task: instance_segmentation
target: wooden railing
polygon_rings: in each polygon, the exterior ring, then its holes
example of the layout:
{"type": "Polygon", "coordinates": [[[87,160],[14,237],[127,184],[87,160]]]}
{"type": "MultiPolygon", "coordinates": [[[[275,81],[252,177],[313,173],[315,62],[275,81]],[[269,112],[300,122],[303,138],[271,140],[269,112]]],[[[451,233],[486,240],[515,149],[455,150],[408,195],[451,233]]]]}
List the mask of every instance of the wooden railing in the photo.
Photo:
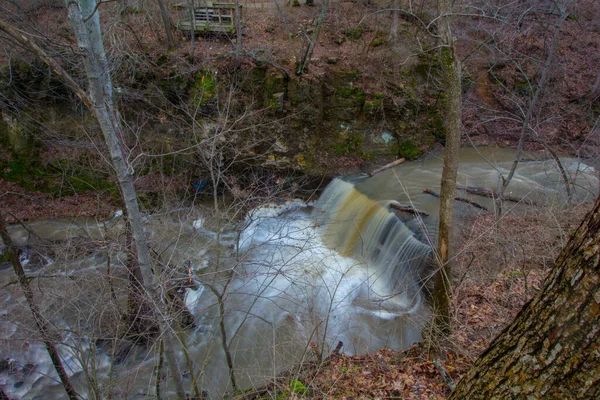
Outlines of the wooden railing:
{"type": "MultiPolygon", "coordinates": [[[[194,17],[193,22],[190,17],[189,7],[185,4],[180,4],[177,6],[183,14],[182,18],[178,24],[178,29],[184,31],[207,32],[213,32],[234,33],[236,29],[236,20],[235,3],[207,3],[207,4],[193,7],[193,15],[194,17]]],[[[241,6],[238,15],[242,17],[241,6]]]]}

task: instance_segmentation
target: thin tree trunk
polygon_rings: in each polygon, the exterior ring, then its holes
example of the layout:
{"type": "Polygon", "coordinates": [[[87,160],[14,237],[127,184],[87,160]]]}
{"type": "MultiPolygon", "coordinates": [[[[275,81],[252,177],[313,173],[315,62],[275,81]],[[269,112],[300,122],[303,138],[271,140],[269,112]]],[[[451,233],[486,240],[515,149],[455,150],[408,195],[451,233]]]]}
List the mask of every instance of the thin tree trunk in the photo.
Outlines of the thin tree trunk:
{"type": "Polygon", "coordinates": [[[453,236],[454,202],[456,195],[456,182],[458,166],[458,154],[460,146],[461,128],[461,95],[460,64],[455,54],[454,39],[450,29],[450,23],[448,15],[451,10],[450,0],[438,0],[438,13],[441,17],[439,27],[439,31],[441,38],[440,58],[443,84],[445,88],[446,98],[444,114],[446,139],[441,181],[440,200],[440,216],[437,258],[438,269],[434,277],[433,304],[434,335],[441,340],[450,333],[450,304],[449,300],[451,291],[450,284],[451,261],[453,254],[453,236]]]}
{"type": "MultiPolygon", "coordinates": [[[[555,27],[551,44],[542,72],[542,74],[535,90],[531,101],[527,109],[521,128],[517,150],[512,166],[507,177],[502,176],[501,181],[498,186],[499,201],[502,201],[505,190],[510,183],[514,175],[522,153],[526,135],[530,128],[530,124],[536,107],[542,93],[545,88],[546,81],[548,77],[558,43],[558,37],[563,23],[569,14],[565,10],[561,10],[561,18],[557,27],[555,27]]],[[[565,182],[568,188],[569,183],[565,182]]],[[[502,209],[498,206],[498,210],[502,209]]]]}
{"type": "Polygon", "coordinates": [[[157,310],[157,318],[165,349],[165,357],[171,369],[171,375],[175,381],[178,398],[183,399],[185,395],[183,383],[176,360],[174,348],[174,341],[170,325],[167,308],[158,294],[158,286],[151,267],[148,243],[142,223],[132,176],[133,169],[126,161],[122,151],[120,139],[122,135],[119,117],[113,104],[112,96],[113,90],[101,36],[99,14],[97,10],[84,22],[81,14],[90,15],[95,9],[95,1],[87,0],[67,2],[69,17],[74,27],[79,47],[84,52],[84,62],[89,85],[90,98],[93,105],[93,109],[102,131],[110,154],[112,165],[116,173],[128,216],[136,251],[137,260],[143,281],[143,285],[157,310]]]}
{"type": "Polygon", "coordinates": [[[400,11],[399,13],[400,5],[400,0],[393,0],[392,9],[392,20],[390,29],[390,33],[388,39],[390,41],[394,41],[396,40],[398,36],[399,21],[400,11]]]}
{"type": "Polygon", "coordinates": [[[190,55],[192,64],[194,63],[195,49],[195,37],[196,39],[195,30],[195,1],[193,0],[188,0],[188,5],[191,27],[191,34],[190,38],[191,44],[190,55]]]}
{"type": "Polygon", "coordinates": [[[164,0],[157,0],[160,9],[161,17],[162,18],[166,36],[167,41],[168,49],[174,48],[174,42],[171,30],[170,18],[165,5],[164,0]]]}
{"type": "Polygon", "coordinates": [[[558,257],[555,266],[538,293],[520,312],[515,319],[489,346],[459,383],[451,398],[456,400],[465,399],[596,399],[600,398],[600,266],[600,197],[594,208],[587,216],[558,257]]]}
{"type": "Polygon", "coordinates": [[[241,52],[243,48],[243,44],[242,41],[243,40],[242,33],[242,7],[239,1],[240,0],[235,0],[235,16],[236,38],[236,46],[237,50],[241,52]]]}
{"type": "Polygon", "coordinates": [[[4,217],[0,212],[0,236],[6,248],[7,253],[27,302],[29,308],[33,315],[35,323],[55,369],[70,400],[77,400],[79,397],[73,386],[63,365],[59,354],[53,342],[52,334],[45,319],[34,301],[34,296],[33,291],[30,286],[29,281],[20,262],[12,240],[6,228],[4,217]]]}
{"type": "Polygon", "coordinates": [[[307,71],[310,63],[310,61],[319,38],[324,18],[328,10],[329,0],[325,0],[323,4],[321,12],[318,19],[314,30],[306,51],[303,57],[303,59],[298,62],[296,70],[296,74],[300,75],[307,71]]]}

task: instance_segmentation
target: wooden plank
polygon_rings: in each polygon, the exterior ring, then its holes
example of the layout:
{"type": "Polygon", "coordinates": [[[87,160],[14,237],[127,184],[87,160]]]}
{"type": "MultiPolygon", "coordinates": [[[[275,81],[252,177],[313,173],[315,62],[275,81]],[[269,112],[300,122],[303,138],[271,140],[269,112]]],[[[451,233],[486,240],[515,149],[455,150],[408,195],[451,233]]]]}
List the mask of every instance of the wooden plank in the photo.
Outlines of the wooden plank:
{"type": "MultiPolygon", "coordinates": [[[[209,5],[194,7],[193,12],[195,27],[195,32],[235,32],[235,19],[233,13],[235,9],[235,3],[215,3],[209,5]]],[[[182,21],[178,25],[178,29],[186,31],[192,31],[192,25],[191,20],[187,19],[182,21]]]]}

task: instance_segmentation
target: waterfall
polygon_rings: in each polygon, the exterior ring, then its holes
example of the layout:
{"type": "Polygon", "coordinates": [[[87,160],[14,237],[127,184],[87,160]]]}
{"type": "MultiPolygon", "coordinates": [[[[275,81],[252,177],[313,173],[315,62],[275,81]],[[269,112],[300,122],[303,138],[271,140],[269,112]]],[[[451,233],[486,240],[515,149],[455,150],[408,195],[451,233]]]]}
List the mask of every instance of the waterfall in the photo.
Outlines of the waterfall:
{"type": "Polygon", "coordinates": [[[375,201],[357,190],[352,184],[336,178],[328,186],[315,206],[315,219],[321,227],[323,240],[329,247],[348,257],[353,257],[366,263],[372,272],[373,281],[386,288],[387,296],[395,298],[405,309],[412,309],[421,303],[422,279],[426,272],[432,256],[431,246],[419,240],[416,234],[410,227],[418,227],[414,220],[405,224],[389,208],[391,201],[375,201]]]}

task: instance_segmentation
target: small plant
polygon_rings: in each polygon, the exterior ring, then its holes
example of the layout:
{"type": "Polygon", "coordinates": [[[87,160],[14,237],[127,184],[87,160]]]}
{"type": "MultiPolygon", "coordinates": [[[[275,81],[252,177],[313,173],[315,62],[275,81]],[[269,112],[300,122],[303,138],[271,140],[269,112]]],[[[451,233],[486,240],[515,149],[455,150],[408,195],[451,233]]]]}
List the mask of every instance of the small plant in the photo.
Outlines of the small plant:
{"type": "Polygon", "coordinates": [[[345,38],[347,38],[351,40],[356,40],[361,38],[363,34],[364,30],[363,27],[359,25],[360,26],[354,27],[356,28],[346,29],[341,32],[347,37],[345,38]]]}
{"type": "Polygon", "coordinates": [[[375,39],[371,42],[370,47],[374,48],[383,45],[386,41],[386,40],[382,38],[378,39],[375,39]]]}
{"type": "Polygon", "coordinates": [[[294,380],[290,382],[290,392],[293,393],[300,395],[305,395],[308,391],[307,387],[300,381],[296,380],[294,380]]]}
{"type": "Polygon", "coordinates": [[[346,134],[343,142],[335,146],[335,151],[337,155],[344,156],[348,156],[353,155],[362,156],[361,146],[362,148],[362,140],[360,137],[348,135],[346,134]]]}

